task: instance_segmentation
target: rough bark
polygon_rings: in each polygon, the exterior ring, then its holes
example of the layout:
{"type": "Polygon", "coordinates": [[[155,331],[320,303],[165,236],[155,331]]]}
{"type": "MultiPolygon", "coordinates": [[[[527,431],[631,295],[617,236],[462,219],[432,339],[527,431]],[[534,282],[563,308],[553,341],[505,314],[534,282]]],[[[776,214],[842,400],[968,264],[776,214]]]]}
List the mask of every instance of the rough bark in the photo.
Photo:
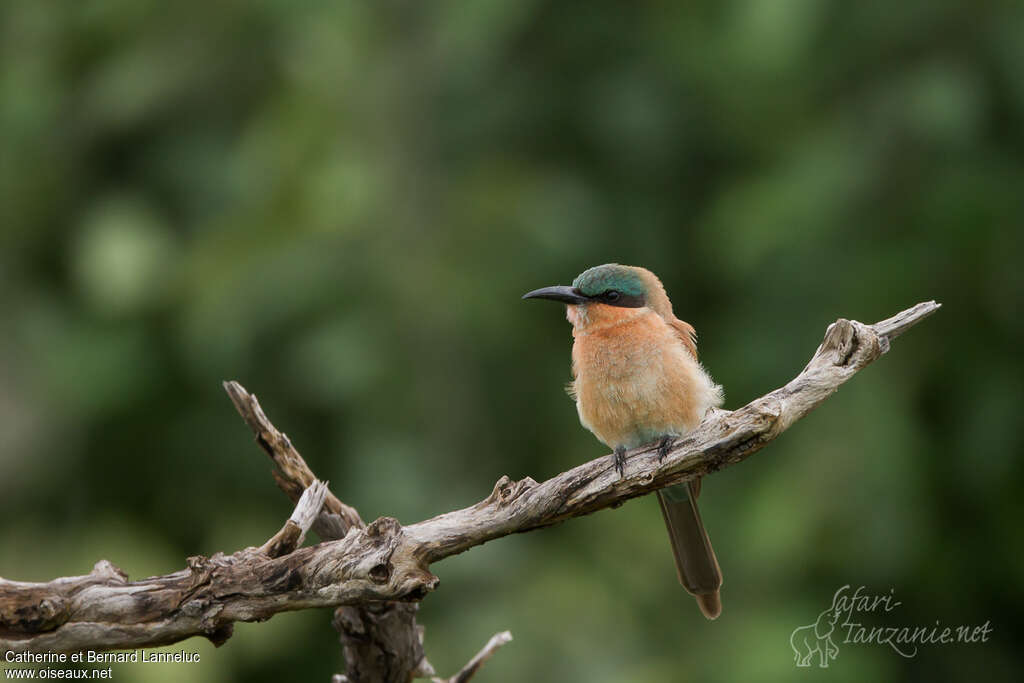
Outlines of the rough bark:
{"type": "MultiPolygon", "coordinates": [[[[414,674],[430,675],[434,671],[425,657],[423,646],[423,629],[415,623],[419,603],[382,602],[365,605],[337,606],[332,623],[338,632],[346,665],[346,674],[341,678],[352,683],[375,680],[384,683],[405,683],[414,674]]],[[[224,382],[224,388],[241,416],[254,434],[256,441],[276,465],[272,475],[280,489],[293,500],[297,500],[315,476],[290,440],[268,420],[257,399],[236,381],[224,382]]],[[[356,510],[329,493],[324,506],[312,526],[323,541],[343,539],[350,529],[363,529],[367,526],[356,510]]]]}
{"type": "MultiPolygon", "coordinates": [[[[232,622],[262,620],[280,611],[327,606],[348,606],[335,617],[350,665],[347,680],[408,680],[409,676],[433,674],[422,655],[422,632],[415,624],[415,605],[384,605],[380,603],[418,601],[439,583],[428,567],[440,560],[502,536],[553,525],[730,466],[757,452],[831,395],[838,387],[889,349],[889,342],[940,307],[927,301],[872,326],[842,319],[830,325],[820,346],[803,371],[784,386],[734,411],[715,410],[692,434],[675,442],[661,459],[655,444],[630,451],[621,476],[607,455],[544,481],[499,479],[490,495],[480,503],[404,527],[387,516],[365,526],[355,511],[328,494],[312,525],[326,541],[316,546],[298,549],[271,558],[274,543],[228,555],[190,558],[186,570],[131,583],[118,569],[102,560],[88,576],[57,579],[47,583],[23,583],[0,580],[0,650],[61,651],[113,649],[172,643],[193,635],[203,635],[218,643],[229,637],[232,622]],[[375,660],[373,674],[358,668],[375,660]]],[[[259,441],[278,466],[277,483],[293,498],[315,480],[286,437],[271,426],[254,398],[234,382],[226,387],[259,441]]]]}

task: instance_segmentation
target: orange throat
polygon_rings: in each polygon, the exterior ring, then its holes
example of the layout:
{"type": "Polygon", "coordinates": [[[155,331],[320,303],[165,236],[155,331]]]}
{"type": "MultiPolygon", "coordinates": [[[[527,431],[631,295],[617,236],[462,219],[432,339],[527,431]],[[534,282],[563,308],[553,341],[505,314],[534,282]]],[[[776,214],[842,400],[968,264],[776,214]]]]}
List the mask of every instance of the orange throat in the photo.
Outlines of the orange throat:
{"type": "Polygon", "coordinates": [[[573,326],[575,336],[622,324],[652,312],[648,307],[631,308],[612,306],[599,303],[592,303],[585,305],[566,305],[566,317],[573,326]]]}

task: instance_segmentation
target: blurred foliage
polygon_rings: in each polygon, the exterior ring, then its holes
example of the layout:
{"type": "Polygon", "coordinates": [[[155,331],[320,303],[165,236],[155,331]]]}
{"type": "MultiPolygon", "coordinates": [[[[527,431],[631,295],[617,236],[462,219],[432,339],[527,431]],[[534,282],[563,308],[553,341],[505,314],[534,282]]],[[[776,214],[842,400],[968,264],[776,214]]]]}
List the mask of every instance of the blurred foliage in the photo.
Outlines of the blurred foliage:
{"type": "MultiPolygon", "coordinates": [[[[871,322],[932,297],[945,307],[760,456],[705,481],[703,511],[725,573],[724,616],[708,624],[676,582],[657,506],[647,499],[548,530],[504,539],[438,564],[443,587],[422,604],[428,656],[441,672],[453,672],[496,631],[509,628],[517,638],[484,668],[479,681],[577,681],[792,680],[791,630],[812,621],[844,583],[895,594],[903,603],[891,625],[992,623],[995,635],[985,645],[928,647],[908,661],[883,647],[840,645],[840,660],[807,676],[862,680],[1020,680],[1024,561],[1021,448],[1021,227],[1024,216],[1024,7],[1019,3],[916,0],[894,3],[751,0],[641,3],[232,1],[6,0],[0,6],[0,541],[0,575],[28,581],[84,572],[105,557],[137,577],[179,569],[185,557],[261,543],[291,509],[218,383],[232,377],[254,392],[320,475],[367,519],[390,514],[408,523],[479,500],[501,474],[541,479],[603,453],[561,390],[568,377],[569,329],[557,307],[519,302],[519,294],[609,261],[646,265],[662,277],[680,314],[700,330],[703,360],[735,408],[790,379],[809,358],[828,323],[840,316],[871,322]]],[[[201,665],[116,667],[118,680],[323,681],[343,666],[327,611],[309,611],[239,628],[220,651],[194,639],[180,647],[202,651],[201,665]]]]}

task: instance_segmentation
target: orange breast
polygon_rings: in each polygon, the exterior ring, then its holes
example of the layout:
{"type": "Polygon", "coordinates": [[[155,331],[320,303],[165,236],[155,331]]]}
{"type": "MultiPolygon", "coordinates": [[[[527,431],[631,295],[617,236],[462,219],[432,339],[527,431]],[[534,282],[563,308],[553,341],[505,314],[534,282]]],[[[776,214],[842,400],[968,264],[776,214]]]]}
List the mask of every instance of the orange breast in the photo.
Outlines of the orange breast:
{"type": "Polygon", "coordinates": [[[574,380],[572,385],[581,422],[609,447],[623,446],[632,448],[666,435],[682,435],[697,427],[708,407],[720,401],[720,391],[662,317],[648,309],[620,309],[614,313],[621,318],[596,324],[577,326],[574,331],[573,362],[574,380]]]}

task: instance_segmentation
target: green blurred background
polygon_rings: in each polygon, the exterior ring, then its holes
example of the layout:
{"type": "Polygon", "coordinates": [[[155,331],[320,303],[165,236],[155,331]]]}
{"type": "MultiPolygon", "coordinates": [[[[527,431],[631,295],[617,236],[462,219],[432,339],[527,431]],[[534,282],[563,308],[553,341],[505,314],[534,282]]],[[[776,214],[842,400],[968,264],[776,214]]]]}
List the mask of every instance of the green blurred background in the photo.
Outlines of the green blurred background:
{"type": "MultiPolygon", "coordinates": [[[[945,306],[766,451],[705,481],[702,508],[725,574],[723,617],[709,624],[677,584],[657,504],[650,498],[543,531],[503,539],[433,566],[443,585],[422,604],[428,656],[441,673],[452,674],[497,630],[516,636],[477,677],[481,683],[515,681],[945,680],[1020,679],[1024,560],[1021,442],[1021,224],[1024,217],[1024,7],[1020,3],[922,0],[887,3],[751,0],[643,3],[486,0],[475,2],[195,2],[5,0],[0,6],[0,576],[28,581],[82,573],[105,557],[136,578],[180,569],[185,557],[259,544],[277,529],[291,508],[219,384],[232,377],[259,395],[271,419],[290,435],[314,470],[369,520],[387,514],[409,523],[480,500],[502,474],[542,479],[606,452],[580,425],[562,387],[569,377],[570,328],[556,306],[520,302],[527,289],[568,282],[585,267],[611,261],[648,266],[663,278],[679,315],[699,329],[703,360],[735,408],[787,381],[805,365],[830,322],[843,316],[871,323],[928,298],[945,306]],[[907,660],[883,646],[843,645],[830,669],[795,670],[789,634],[817,617],[844,583],[894,595],[904,604],[879,626],[992,623],[989,643],[927,647],[907,660]]],[[[279,615],[266,624],[242,624],[221,650],[195,638],[177,647],[202,652],[200,665],[116,665],[117,681],[324,681],[343,668],[328,610],[279,615]]]]}

